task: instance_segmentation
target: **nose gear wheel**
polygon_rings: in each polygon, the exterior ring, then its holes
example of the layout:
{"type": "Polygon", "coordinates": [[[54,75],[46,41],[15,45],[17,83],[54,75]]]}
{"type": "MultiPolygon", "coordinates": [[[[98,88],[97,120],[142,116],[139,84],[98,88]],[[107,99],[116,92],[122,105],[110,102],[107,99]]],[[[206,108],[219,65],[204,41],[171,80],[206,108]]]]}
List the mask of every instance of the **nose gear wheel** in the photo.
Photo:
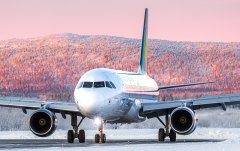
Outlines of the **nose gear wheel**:
{"type": "Polygon", "coordinates": [[[103,133],[103,122],[102,122],[99,127],[98,129],[99,133],[100,134],[95,134],[95,143],[100,143],[101,142],[102,143],[106,143],[106,134],[103,133]]]}

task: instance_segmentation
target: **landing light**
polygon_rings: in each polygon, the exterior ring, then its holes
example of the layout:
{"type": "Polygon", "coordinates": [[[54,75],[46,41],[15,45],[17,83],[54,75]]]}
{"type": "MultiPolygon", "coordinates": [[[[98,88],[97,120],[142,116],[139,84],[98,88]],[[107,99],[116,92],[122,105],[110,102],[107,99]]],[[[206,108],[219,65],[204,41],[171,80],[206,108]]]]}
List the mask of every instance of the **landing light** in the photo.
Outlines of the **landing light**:
{"type": "Polygon", "coordinates": [[[98,126],[102,124],[102,119],[98,117],[94,119],[95,124],[98,125],[98,126]]]}

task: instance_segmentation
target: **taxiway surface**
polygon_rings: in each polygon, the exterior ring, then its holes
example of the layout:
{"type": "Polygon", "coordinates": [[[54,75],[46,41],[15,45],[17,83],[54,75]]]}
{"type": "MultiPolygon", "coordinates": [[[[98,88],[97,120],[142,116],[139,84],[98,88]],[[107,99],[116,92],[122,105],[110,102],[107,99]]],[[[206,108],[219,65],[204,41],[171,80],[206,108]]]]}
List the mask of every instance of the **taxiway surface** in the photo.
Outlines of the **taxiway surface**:
{"type": "Polygon", "coordinates": [[[107,130],[105,131],[107,136],[107,143],[103,144],[95,144],[94,137],[96,130],[86,130],[86,143],[80,144],[76,138],[74,144],[68,144],[66,138],[66,134],[67,130],[58,130],[52,135],[46,138],[40,138],[34,135],[29,131],[0,131],[0,151],[6,151],[10,150],[19,151],[55,151],[53,150],[62,151],[105,151],[152,151],[154,150],[181,151],[234,151],[239,150],[240,146],[240,129],[238,128],[198,128],[195,132],[190,135],[185,136],[177,135],[177,142],[170,142],[168,138],[165,143],[159,143],[157,139],[157,135],[158,129],[129,129],[107,130]]]}
{"type": "MultiPolygon", "coordinates": [[[[72,144],[66,143],[68,142],[64,139],[5,139],[0,141],[0,150],[3,149],[7,149],[28,148],[39,148],[58,147],[62,148],[65,147],[81,147],[104,146],[117,146],[130,145],[143,144],[141,145],[148,144],[159,144],[159,142],[155,139],[143,139],[119,140],[109,140],[104,144],[101,143],[97,144],[92,140],[86,140],[86,143],[80,144],[77,140],[72,144]]],[[[186,143],[206,142],[206,143],[213,142],[221,142],[225,140],[223,139],[179,139],[175,142],[171,142],[167,139],[165,143],[173,143],[171,144],[178,143],[183,143],[188,144],[186,143]]]]}

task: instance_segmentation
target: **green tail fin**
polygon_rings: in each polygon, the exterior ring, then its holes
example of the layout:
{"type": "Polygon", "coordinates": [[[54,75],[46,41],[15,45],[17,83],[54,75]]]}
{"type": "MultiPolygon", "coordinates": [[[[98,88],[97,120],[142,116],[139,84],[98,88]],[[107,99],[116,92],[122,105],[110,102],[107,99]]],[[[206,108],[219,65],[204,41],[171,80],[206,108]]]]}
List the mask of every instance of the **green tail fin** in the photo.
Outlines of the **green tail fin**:
{"type": "Polygon", "coordinates": [[[148,10],[147,8],[145,9],[144,24],[143,30],[142,41],[141,54],[140,58],[139,65],[138,73],[141,74],[147,74],[147,57],[148,41],[148,10]]]}

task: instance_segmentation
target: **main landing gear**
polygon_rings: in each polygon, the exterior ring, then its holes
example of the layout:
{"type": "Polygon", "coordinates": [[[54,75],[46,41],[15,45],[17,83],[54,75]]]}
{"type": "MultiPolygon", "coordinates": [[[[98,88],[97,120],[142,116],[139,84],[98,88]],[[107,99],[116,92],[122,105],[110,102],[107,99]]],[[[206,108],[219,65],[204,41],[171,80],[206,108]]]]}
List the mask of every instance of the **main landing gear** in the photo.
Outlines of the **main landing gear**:
{"type": "Polygon", "coordinates": [[[82,122],[85,117],[82,117],[82,118],[78,124],[77,123],[77,114],[73,113],[71,116],[71,124],[73,128],[73,130],[69,130],[67,134],[67,139],[68,143],[73,143],[75,138],[78,138],[80,144],[81,143],[85,143],[85,131],[82,129],[81,128],[78,132],[78,129],[82,122]]]}
{"type": "Polygon", "coordinates": [[[98,128],[99,134],[95,134],[95,143],[100,143],[101,140],[101,143],[106,143],[106,136],[103,132],[103,123],[101,120],[101,123],[100,123],[98,128]]]}
{"type": "Polygon", "coordinates": [[[164,123],[158,116],[157,118],[162,124],[165,128],[164,130],[164,128],[160,128],[158,134],[158,138],[159,142],[164,142],[166,137],[169,137],[171,142],[175,142],[176,140],[176,134],[172,129],[169,131],[170,126],[168,125],[170,125],[169,120],[169,115],[166,115],[165,120],[165,125],[164,123]]]}

